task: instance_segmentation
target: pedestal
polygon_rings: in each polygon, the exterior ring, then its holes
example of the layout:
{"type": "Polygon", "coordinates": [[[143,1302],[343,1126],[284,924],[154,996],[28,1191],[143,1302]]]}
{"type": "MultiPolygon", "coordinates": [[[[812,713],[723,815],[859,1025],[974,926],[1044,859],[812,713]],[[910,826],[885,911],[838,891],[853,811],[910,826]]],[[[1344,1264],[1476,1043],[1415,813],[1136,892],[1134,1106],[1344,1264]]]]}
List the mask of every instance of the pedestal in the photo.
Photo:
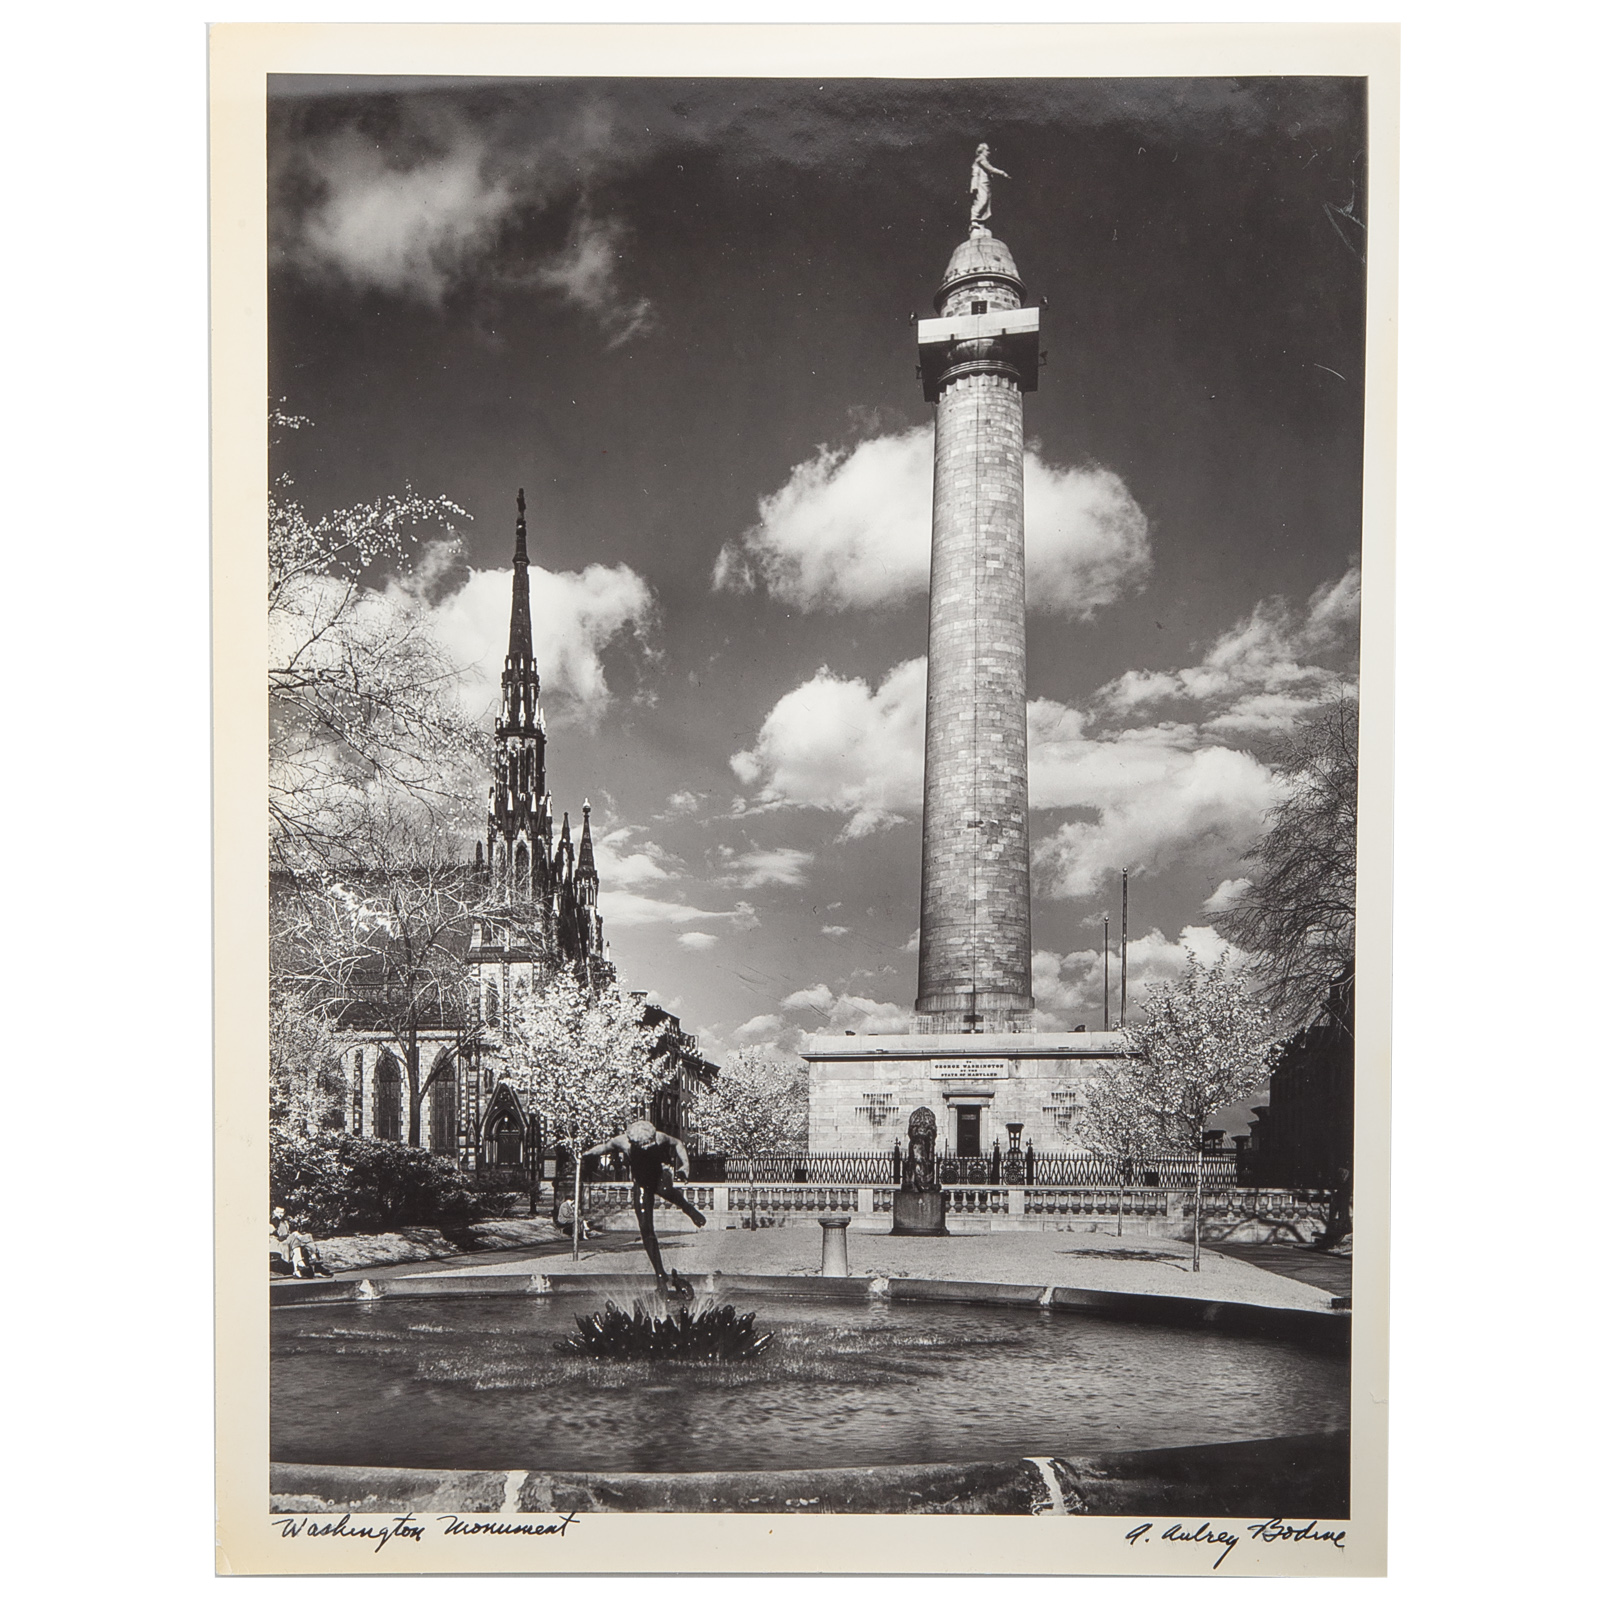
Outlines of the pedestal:
{"type": "Polygon", "coordinates": [[[919,1193],[902,1190],[894,1194],[892,1235],[947,1236],[948,1230],[945,1224],[942,1192],[938,1191],[919,1193]]]}
{"type": "Polygon", "coordinates": [[[818,1219],[823,1230],[823,1248],[821,1277],[849,1277],[846,1233],[850,1220],[849,1215],[827,1215],[818,1219]]]}

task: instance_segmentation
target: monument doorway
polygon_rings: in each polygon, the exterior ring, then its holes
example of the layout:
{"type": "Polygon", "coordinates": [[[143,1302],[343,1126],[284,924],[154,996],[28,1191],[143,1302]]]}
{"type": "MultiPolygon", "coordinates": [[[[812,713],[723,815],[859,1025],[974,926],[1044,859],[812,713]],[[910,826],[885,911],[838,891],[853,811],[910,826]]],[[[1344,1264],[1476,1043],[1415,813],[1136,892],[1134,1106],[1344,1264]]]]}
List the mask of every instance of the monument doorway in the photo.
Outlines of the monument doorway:
{"type": "Polygon", "coordinates": [[[956,1145],[955,1154],[957,1158],[976,1158],[982,1154],[981,1139],[981,1106],[956,1106],[956,1145]]]}

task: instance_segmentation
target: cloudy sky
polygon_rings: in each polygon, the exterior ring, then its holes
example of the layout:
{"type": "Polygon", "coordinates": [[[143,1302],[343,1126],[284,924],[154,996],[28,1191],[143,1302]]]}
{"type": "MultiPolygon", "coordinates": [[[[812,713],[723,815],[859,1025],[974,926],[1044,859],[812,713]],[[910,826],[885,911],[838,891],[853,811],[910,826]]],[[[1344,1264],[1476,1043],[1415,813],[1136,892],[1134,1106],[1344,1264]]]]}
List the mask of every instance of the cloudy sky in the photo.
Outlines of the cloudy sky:
{"type": "Polygon", "coordinates": [[[1041,81],[1025,83],[274,79],[269,126],[272,396],[313,424],[282,439],[275,464],[314,514],[402,488],[449,496],[472,516],[410,579],[463,667],[462,696],[487,715],[505,645],[516,488],[528,490],[535,640],[551,718],[549,772],[558,810],[594,800],[607,931],[625,981],[661,996],[716,1053],[818,1029],[903,1027],[914,999],[932,415],[916,383],[914,330],[965,227],[967,166],[980,138],[1012,179],[996,182],[994,219],[1043,313],[1048,363],[1025,407],[1036,997],[1044,1026],[1098,1023],[1100,913],[1115,910],[1119,868],[1131,868],[1130,992],[1180,969],[1185,947],[1220,952],[1211,921],[1249,873],[1243,859],[1276,792],[1261,753],[1301,710],[1354,678],[1359,600],[1363,331],[1364,101],[1358,80],[1041,81]]]}

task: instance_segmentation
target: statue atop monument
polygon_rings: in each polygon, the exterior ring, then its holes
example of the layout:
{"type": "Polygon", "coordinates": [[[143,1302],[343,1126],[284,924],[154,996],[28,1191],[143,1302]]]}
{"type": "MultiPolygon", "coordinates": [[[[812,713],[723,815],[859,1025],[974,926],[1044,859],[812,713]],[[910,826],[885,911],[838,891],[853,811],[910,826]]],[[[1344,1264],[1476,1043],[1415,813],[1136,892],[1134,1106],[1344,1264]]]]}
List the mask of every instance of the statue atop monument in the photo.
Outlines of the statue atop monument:
{"type": "Polygon", "coordinates": [[[989,220],[991,213],[991,176],[1009,179],[1009,174],[991,163],[989,156],[989,146],[986,142],[978,144],[971,172],[968,189],[972,197],[970,220],[970,232],[975,235],[989,231],[983,225],[989,220]]]}

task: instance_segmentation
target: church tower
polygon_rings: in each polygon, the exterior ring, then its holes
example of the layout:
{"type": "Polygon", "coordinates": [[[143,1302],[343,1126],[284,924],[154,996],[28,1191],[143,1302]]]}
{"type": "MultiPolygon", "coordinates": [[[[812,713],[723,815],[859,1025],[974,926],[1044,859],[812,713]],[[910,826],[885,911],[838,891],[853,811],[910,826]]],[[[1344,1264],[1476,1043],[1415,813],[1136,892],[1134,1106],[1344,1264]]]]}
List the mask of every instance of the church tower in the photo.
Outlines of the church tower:
{"type": "Polygon", "coordinates": [[[488,864],[490,876],[489,902],[536,912],[548,902],[552,807],[545,790],[546,725],[539,701],[539,679],[532,639],[525,498],[519,488],[509,641],[502,676],[502,697],[494,733],[493,778],[488,819],[488,864]]]}
{"type": "Polygon", "coordinates": [[[1009,1032],[1031,1028],[1031,937],[1027,766],[1022,395],[1037,387],[1039,310],[1021,306],[1026,291],[1009,248],[976,219],[950,259],[935,299],[936,316],[917,324],[924,398],[936,404],[917,1030],[924,1033],[1009,1032]]]}

